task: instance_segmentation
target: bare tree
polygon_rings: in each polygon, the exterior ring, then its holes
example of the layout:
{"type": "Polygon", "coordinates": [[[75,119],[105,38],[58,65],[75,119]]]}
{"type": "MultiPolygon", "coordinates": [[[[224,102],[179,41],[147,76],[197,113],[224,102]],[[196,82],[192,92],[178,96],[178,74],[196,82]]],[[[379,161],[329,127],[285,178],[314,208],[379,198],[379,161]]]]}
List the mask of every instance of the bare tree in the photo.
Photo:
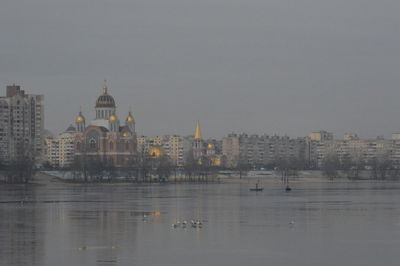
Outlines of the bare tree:
{"type": "Polygon", "coordinates": [[[158,178],[161,181],[166,181],[170,177],[173,167],[169,157],[166,155],[162,155],[161,157],[151,159],[155,162],[152,163],[155,163],[156,171],[158,178]]]}
{"type": "Polygon", "coordinates": [[[194,174],[197,169],[197,163],[193,155],[193,151],[191,149],[187,154],[186,159],[185,157],[185,162],[184,167],[185,173],[189,180],[191,180],[194,174]]]}
{"type": "Polygon", "coordinates": [[[393,164],[393,161],[392,163],[393,165],[391,170],[390,173],[390,178],[393,180],[398,180],[400,176],[400,170],[398,166],[393,164]]]}
{"type": "MultiPolygon", "coordinates": [[[[117,170],[113,163],[109,162],[108,162],[103,166],[102,167],[103,173],[103,177],[109,182],[113,182],[115,179],[117,175],[117,170]]],[[[127,169],[127,167],[125,167],[122,169],[127,169]]]]}
{"type": "Polygon", "coordinates": [[[368,164],[371,170],[371,177],[374,179],[378,179],[379,171],[379,160],[375,157],[371,158],[368,162],[368,164]]]}
{"type": "Polygon", "coordinates": [[[81,181],[88,182],[88,178],[87,167],[86,163],[87,159],[86,156],[81,156],[77,157],[77,155],[74,159],[73,163],[71,164],[70,169],[72,173],[73,179],[75,181],[79,180],[81,181]]]}
{"type": "Polygon", "coordinates": [[[88,174],[90,181],[94,181],[99,182],[103,180],[104,174],[104,167],[103,163],[99,157],[97,156],[90,156],[90,157],[87,164],[88,174]]]}
{"type": "Polygon", "coordinates": [[[338,169],[340,165],[340,162],[337,156],[332,154],[333,155],[327,155],[323,160],[321,169],[324,176],[325,176],[333,180],[339,176],[338,173],[338,169]]]}
{"type": "Polygon", "coordinates": [[[28,157],[23,158],[21,156],[20,158],[13,160],[7,165],[5,166],[5,170],[6,182],[9,183],[27,183],[32,180],[36,172],[35,162],[32,158],[28,157]]]}
{"type": "Polygon", "coordinates": [[[353,163],[353,161],[350,155],[348,154],[346,154],[342,156],[340,162],[340,169],[345,175],[348,179],[351,179],[353,163]]]}
{"type": "Polygon", "coordinates": [[[274,166],[277,172],[281,175],[281,179],[283,183],[288,183],[290,177],[297,177],[298,175],[298,171],[305,168],[305,163],[303,159],[301,158],[293,156],[288,157],[282,156],[278,156],[280,157],[276,157],[274,162],[274,166]]]}
{"type": "Polygon", "coordinates": [[[235,169],[235,170],[239,172],[239,178],[242,179],[243,175],[244,174],[248,172],[251,168],[251,166],[250,164],[246,159],[239,155],[235,169]]]}
{"type": "Polygon", "coordinates": [[[151,168],[151,163],[150,159],[151,159],[147,151],[146,151],[144,146],[142,146],[142,147],[138,153],[138,156],[136,164],[137,165],[138,175],[138,179],[142,181],[143,182],[147,181],[149,177],[148,176],[149,172],[151,168]]]}
{"type": "Polygon", "coordinates": [[[274,165],[274,169],[278,172],[281,177],[281,181],[284,182],[286,182],[287,177],[289,173],[289,163],[287,159],[287,158],[280,156],[277,157],[276,156],[273,165],[274,165]]]}
{"type": "Polygon", "coordinates": [[[202,156],[199,161],[198,166],[198,181],[204,181],[208,182],[208,177],[212,167],[212,162],[210,158],[206,156],[202,156]]]}
{"type": "Polygon", "coordinates": [[[358,179],[361,171],[365,169],[365,162],[359,157],[357,157],[352,160],[352,173],[351,178],[356,179],[358,179]]]}
{"type": "Polygon", "coordinates": [[[381,160],[379,171],[380,173],[380,177],[383,181],[384,180],[387,178],[387,174],[392,170],[393,166],[392,162],[389,158],[385,157],[381,160]]]}
{"type": "Polygon", "coordinates": [[[0,159],[0,171],[6,170],[5,169],[6,165],[5,161],[1,158],[0,159]]]}

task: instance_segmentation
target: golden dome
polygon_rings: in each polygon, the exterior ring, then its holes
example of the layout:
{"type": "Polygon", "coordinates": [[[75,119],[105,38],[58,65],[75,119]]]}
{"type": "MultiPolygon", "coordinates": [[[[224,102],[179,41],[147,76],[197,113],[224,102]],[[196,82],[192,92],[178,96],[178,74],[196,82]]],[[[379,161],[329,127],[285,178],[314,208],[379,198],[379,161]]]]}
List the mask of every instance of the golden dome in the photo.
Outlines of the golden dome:
{"type": "Polygon", "coordinates": [[[150,156],[154,158],[158,158],[162,156],[163,154],[164,156],[164,152],[162,148],[163,147],[158,146],[153,146],[150,150],[149,152],[150,156]]]}
{"type": "Polygon", "coordinates": [[[125,132],[121,135],[124,137],[129,137],[130,135],[130,133],[129,132],[125,132]]]}
{"type": "Polygon", "coordinates": [[[211,160],[211,165],[214,166],[221,166],[222,163],[221,158],[214,156],[216,157],[212,157],[211,160]]]}
{"type": "Polygon", "coordinates": [[[214,149],[214,144],[210,143],[207,145],[208,150],[209,149],[214,149]]]}
{"type": "Polygon", "coordinates": [[[114,108],[116,107],[114,98],[110,95],[108,93],[108,88],[105,84],[103,87],[103,94],[99,96],[96,102],[96,108],[114,108]]]}
{"type": "Polygon", "coordinates": [[[85,121],[85,119],[83,115],[82,116],[82,112],[81,110],[76,118],[75,122],[78,123],[84,123],[85,121]]]}
{"type": "Polygon", "coordinates": [[[115,114],[114,112],[109,118],[110,121],[113,122],[117,121],[118,119],[116,115],[115,114]]]}
{"type": "Polygon", "coordinates": [[[135,121],[130,111],[126,120],[126,122],[129,122],[134,123],[135,121]]]}

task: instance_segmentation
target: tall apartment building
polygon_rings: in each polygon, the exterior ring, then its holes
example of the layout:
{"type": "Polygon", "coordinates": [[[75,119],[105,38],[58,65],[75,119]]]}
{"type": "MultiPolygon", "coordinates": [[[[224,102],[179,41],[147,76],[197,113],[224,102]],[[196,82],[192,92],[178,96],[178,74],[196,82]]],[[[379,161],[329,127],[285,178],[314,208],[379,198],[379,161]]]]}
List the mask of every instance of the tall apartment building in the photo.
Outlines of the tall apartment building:
{"type": "Polygon", "coordinates": [[[223,155],[226,159],[226,166],[231,168],[236,166],[238,162],[239,158],[240,151],[239,144],[239,138],[237,134],[232,133],[222,139],[222,153],[223,155]]]}
{"type": "Polygon", "coordinates": [[[20,86],[14,85],[6,86],[6,97],[0,97],[0,160],[8,161],[27,156],[34,158],[38,162],[43,160],[43,155],[44,143],[43,139],[44,125],[44,95],[39,95],[25,94],[25,90],[21,90],[20,86]]]}
{"type": "Polygon", "coordinates": [[[286,136],[251,135],[243,134],[238,135],[234,134],[231,134],[224,138],[223,137],[222,146],[223,154],[226,159],[226,163],[228,167],[235,167],[239,162],[251,165],[257,167],[265,166],[273,164],[278,158],[305,158],[305,148],[306,142],[304,138],[298,138],[294,139],[286,136]]]}
{"type": "Polygon", "coordinates": [[[164,137],[163,136],[151,137],[142,136],[138,136],[137,139],[137,149],[139,154],[144,153],[149,153],[152,147],[157,146],[162,146],[163,141],[164,137]]]}
{"type": "Polygon", "coordinates": [[[64,168],[68,167],[72,165],[74,161],[74,143],[76,131],[76,128],[71,125],[66,131],[62,133],[55,137],[49,137],[45,139],[46,149],[46,158],[48,163],[53,167],[60,168],[64,168]]]}
{"type": "Polygon", "coordinates": [[[190,149],[190,143],[188,139],[184,137],[173,135],[175,136],[170,136],[168,137],[168,141],[164,143],[163,147],[167,152],[167,154],[171,159],[174,164],[178,166],[182,166],[184,165],[186,156],[190,149]]]}
{"type": "Polygon", "coordinates": [[[305,153],[306,161],[309,167],[312,168],[318,168],[323,158],[323,155],[325,147],[325,142],[329,141],[333,141],[333,133],[325,131],[314,131],[316,132],[312,132],[305,138],[306,142],[305,153]]]}
{"type": "Polygon", "coordinates": [[[333,140],[333,134],[329,132],[325,131],[317,131],[310,133],[309,136],[308,136],[311,141],[320,141],[333,140]]]}
{"type": "Polygon", "coordinates": [[[342,139],[334,139],[330,137],[326,138],[311,138],[311,133],[307,139],[308,159],[311,163],[309,164],[317,168],[321,167],[324,159],[328,156],[333,155],[337,157],[339,161],[343,162],[346,160],[350,159],[367,164],[374,159],[385,157],[394,161],[398,160],[400,163],[400,144],[397,148],[396,142],[400,142],[400,140],[396,140],[397,135],[393,135],[393,139],[386,140],[381,137],[374,139],[360,139],[357,134],[352,134],[346,133],[342,139]]]}

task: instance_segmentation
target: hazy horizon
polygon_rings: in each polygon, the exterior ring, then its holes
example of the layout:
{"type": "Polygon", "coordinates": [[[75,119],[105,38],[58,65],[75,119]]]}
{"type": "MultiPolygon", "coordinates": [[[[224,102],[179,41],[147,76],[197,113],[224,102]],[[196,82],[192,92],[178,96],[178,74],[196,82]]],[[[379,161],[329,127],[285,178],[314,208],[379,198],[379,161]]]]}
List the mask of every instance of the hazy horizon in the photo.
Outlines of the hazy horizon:
{"type": "Polygon", "coordinates": [[[131,105],[138,135],[193,134],[196,120],[200,121],[204,138],[220,138],[232,132],[238,133],[305,136],[311,131],[322,130],[332,131],[337,139],[345,132],[357,133],[365,139],[400,131],[400,89],[400,54],[398,50],[400,43],[400,17],[397,13],[400,2],[361,0],[299,0],[295,1],[261,0],[240,1],[236,0],[169,1],[151,0],[31,1],[16,1],[6,0],[0,6],[0,33],[2,37],[0,49],[0,95],[5,95],[5,86],[13,83],[20,85],[29,93],[45,95],[45,127],[55,133],[61,132],[73,122],[81,105],[88,122],[92,119],[95,101],[102,91],[103,80],[107,78],[110,94],[115,97],[119,119],[124,120],[131,105]]]}

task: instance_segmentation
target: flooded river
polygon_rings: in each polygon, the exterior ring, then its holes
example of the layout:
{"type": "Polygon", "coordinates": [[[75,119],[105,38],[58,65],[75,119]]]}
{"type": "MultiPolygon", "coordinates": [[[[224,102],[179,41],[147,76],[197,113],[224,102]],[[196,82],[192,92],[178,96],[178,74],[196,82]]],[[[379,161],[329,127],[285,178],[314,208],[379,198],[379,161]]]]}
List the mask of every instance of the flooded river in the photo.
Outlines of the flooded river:
{"type": "Polygon", "coordinates": [[[400,183],[332,183],[293,183],[293,191],[285,193],[280,183],[265,185],[263,193],[249,192],[249,184],[158,184],[148,185],[126,184],[102,184],[86,185],[55,183],[23,186],[0,185],[0,265],[159,265],[216,265],[220,266],[245,265],[364,265],[399,265],[400,227],[400,183]],[[189,224],[191,220],[201,220],[202,226],[193,227],[189,224]],[[185,220],[189,223],[185,228],[181,224],[185,220]],[[172,227],[179,219],[180,225],[172,227]]]}

